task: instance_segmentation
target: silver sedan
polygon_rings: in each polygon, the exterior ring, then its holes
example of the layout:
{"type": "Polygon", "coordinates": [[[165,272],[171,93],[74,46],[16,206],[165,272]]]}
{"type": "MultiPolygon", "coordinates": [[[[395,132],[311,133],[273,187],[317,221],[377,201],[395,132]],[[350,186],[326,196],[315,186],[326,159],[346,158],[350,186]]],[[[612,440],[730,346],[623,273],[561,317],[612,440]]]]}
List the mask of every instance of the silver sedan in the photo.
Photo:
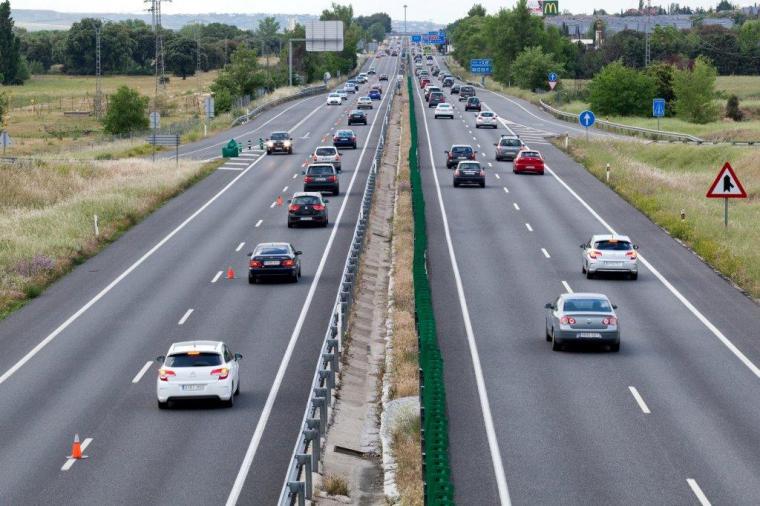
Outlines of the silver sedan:
{"type": "Polygon", "coordinates": [[[620,347],[620,329],[615,307],[604,294],[593,293],[567,293],[560,295],[554,302],[545,304],[545,328],[546,340],[552,343],[552,350],[559,351],[563,349],[565,345],[572,343],[581,343],[608,345],[612,352],[618,352],[620,347]]]}

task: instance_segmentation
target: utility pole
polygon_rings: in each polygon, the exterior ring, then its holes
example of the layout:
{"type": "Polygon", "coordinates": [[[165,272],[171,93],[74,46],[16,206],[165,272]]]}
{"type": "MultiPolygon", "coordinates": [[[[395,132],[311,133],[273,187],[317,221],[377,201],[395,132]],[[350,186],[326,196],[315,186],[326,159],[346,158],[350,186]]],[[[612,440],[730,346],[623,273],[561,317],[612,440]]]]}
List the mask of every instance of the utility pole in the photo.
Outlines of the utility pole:
{"type": "Polygon", "coordinates": [[[196,19],[196,28],[195,33],[196,37],[196,52],[197,56],[196,69],[196,73],[200,73],[201,69],[201,32],[202,26],[196,19]]]}
{"type": "Polygon", "coordinates": [[[645,63],[644,61],[645,68],[649,66],[651,62],[650,41],[650,32],[651,0],[647,0],[647,19],[645,31],[645,63]]]}
{"type": "Polygon", "coordinates": [[[101,119],[103,110],[102,103],[102,86],[101,47],[101,31],[102,27],[99,23],[95,28],[96,40],[96,90],[94,100],[94,112],[97,119],[101,119]]]}
{"type": "Polygon", "coordinates": [[[406,36],[407,32],[407,5],[405,4],[403,5],[404,11],[404,33],[406,36]]]}

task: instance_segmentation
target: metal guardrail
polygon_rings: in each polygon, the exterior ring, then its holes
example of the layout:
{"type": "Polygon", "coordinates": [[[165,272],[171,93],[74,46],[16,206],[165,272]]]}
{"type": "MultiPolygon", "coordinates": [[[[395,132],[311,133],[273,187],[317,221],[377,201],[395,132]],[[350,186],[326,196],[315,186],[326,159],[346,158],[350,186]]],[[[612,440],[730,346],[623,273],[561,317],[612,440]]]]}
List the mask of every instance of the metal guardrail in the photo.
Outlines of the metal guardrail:
{"type": "MultiPolygon", "coordinates": [[[[304,506],[305,500],[313,498],[312,474],[319,471],[321,447],[331,415],[331,408],[335,399],[337,376],[340,370],[343,337],[345,326],[353,301],[353,290],[361,256],[376,184],[377,170],[383,154],[393,101],[391,97],[385,110],[378,142],[365,187],[357,221],[348,254],[341,277],[341,281],[312,382],[301,429],[287,473],[285,482],[278,502],[279,506],[290,506],[297,502],[298,506],[304,506]]],[[[388,93],[394,93],[395,88],[388,86],[388,93]]]]}
{"type": "Polygon", "coordinates": [[[327,88],[326,84],[301,89],[297,93],[269,101],[253,109],[246,114],[237,118],[231,123],[230,127],[234,127],[247,122],[264,112],[276,106],[286,102],[300,98],[319,94],[325,92],[327,88]]]}

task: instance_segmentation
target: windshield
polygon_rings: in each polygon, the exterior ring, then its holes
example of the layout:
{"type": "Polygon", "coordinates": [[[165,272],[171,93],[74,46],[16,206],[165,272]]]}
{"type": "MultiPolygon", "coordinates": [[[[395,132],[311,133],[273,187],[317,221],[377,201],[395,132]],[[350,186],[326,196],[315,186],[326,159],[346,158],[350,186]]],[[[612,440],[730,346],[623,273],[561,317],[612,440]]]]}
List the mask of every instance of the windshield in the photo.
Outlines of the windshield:
{"type": "Polygon", "coordinates": [[[452,107],[451,105],[446,103],[441,103],[443,104],[438,104],[437,108],[440,109],[448,109],[452,107]]]}
{"type": "Polygon", "coordinates": [[[334,148],[325,147],[327,148],[319,148],[317,149],[315,154],[318,156],[333,156],[337,154],[337,150],[334,148]]]}
{"type": "Polygon", "coordinates": [[[632,246],[630,242],[626,241],[606,240],[601,240],[603,241],[598,241],[594,244],[594,248],[599,250],[610,251],[627,251],[632,249],[632,246]]]}
{"type": "Polygon", "coordinates": [[[332,165],[319,165],[315,166],[308,167],[307,174],[312,175],[332,175],[334,170],[332,165]]]}
{"type": "Polygon", "coordinates": [[[363,116],[364,114],[364,112],[359,110],[352,110],[351,113],[351,115],[356,116],[363,116]]]}
{"type": "Polygon", "coordinates": [[[592,299],[567,299],[564,304],[564,312],[611,312],[611,307],[608,301],[604,299],[592,299]]]}
{"type": "Polygon", "coordinates": [[[471,97],[468,99],[468,103],[474,104],[478,104],[479,102],[479,98],[475,97],[471,97]]]}
{"type": "Polygon", "coordinates": [[[271,139],[274,140],[286,140],[289,138],[289,134],[286,132],[273,132],[271,135],[271,139]]]}
{"type": "Polygon", "coordinates": [[[170,367],[204,367],[222,365],[222,358],[217,352],[188,352],[186,353],[181,353],[168,356],[165,361],[165,366],[170,367]]]}
{"type": "Polygon", "coordinates": [[[521,146],[521,141],[518,139],[503,139],[500,141],[500,145],[503,146],[517,147],[521,146]]]}
{"type": "Polygon", "coordinates": [[[261,246],[254,252],[254,256],[265,255],[288,255],[289,253],[287,246],[261,246]]]}

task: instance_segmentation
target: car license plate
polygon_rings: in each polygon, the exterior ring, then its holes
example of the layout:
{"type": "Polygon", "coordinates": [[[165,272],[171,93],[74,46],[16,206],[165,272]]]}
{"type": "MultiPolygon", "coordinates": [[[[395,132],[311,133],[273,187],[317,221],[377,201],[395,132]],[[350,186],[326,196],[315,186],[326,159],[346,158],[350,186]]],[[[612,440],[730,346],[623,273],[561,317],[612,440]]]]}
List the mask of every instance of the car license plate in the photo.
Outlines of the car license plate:
{"type": "Polygon", "coordinates": [[[315,177],[315,181],[319,182],[323,182],[326,181],[326,178],[321,178],[317,177],[316,179],[315,177]]]}
{"type": "Polygon", "coordinates": [[[605,265],[609,267],[618,268],[623,266],[622,262],[606,262],[605,265]]]}
{"type": "Polygon", "coordinates": [[[311,217],[300,217],[301,221],[311,221],[314,219],[311,217]]]}
{"type": "Polygon", "coordinates": [[[280,265],[280,261],[276,260],[271,260],[273,261],[265,261],[264,264],[266,266],[276,266],[280,265]]]}
{"type": "Polygon", "coordinates": [[[535,166],[526,166],[527,169],[535,169],[535,166]]]}
{"type": "Polygon", "coordinates": [[[202,384],[191,384],[187,385],[182,385],[182,390],[185,391],[200,391],[204,389],[204,385],[202,384]]]}
{"type": "Polygon", "coordinates": [[[581,332],[583,333],[578,333],[577,336],[579,338],[601,338],[601,334],[599,333],[595,333],[581,332]]]}

